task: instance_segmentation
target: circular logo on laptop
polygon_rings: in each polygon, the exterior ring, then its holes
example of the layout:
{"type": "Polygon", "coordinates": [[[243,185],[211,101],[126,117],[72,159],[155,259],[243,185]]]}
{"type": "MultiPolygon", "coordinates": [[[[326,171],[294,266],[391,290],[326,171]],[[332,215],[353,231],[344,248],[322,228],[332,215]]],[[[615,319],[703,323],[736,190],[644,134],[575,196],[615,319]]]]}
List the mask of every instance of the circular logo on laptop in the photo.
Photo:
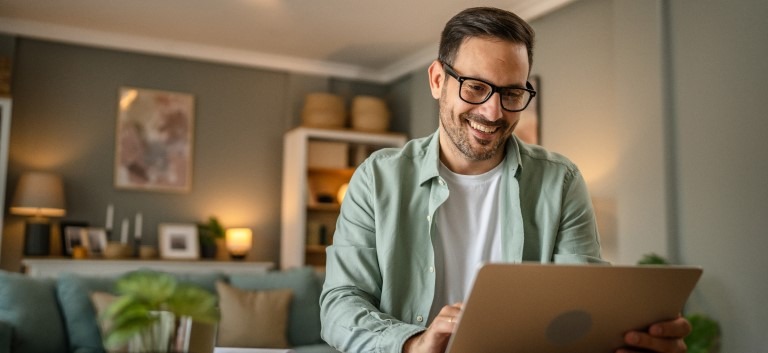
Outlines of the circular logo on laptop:
{"type": "Polygon", "coordinates": [[[546,333],[546,337],[548,341],[556,345],[566,345],[577,341],[587,335],[591,329],[592,325],[591,315],[583,310],[572,310],[563,313],[554,318],[547,327],[546,333]]]}

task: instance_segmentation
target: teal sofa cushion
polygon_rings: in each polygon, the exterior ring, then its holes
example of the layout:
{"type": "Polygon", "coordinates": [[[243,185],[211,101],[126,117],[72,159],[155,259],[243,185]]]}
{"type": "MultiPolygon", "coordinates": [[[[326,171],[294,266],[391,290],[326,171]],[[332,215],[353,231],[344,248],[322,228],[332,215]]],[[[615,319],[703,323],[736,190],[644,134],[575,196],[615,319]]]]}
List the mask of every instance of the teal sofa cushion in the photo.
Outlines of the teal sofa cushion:
{"type": "MultiPolygon", "coordinates": [[[[97,314],[90,297],[90,293],[98,291],[116,294],[115,285],[120,277],[89,277],[68,273],[62,275],[58,281],[58,297],[63,313],[69,340],[70,351],[81,353],[101,353],[105,352],[98,322],[97,314]]],[[[215,294],[215,283],[226,278],[222,273],[200,274],[169,273],[181,283],[187,283],[197,285],[215,294]]]]}
{"type": "Polygon", "coordinates": [[[69,340],[70,350],[85,353],[101,353],[105,352],[102,341],[96,312],[90,298],[90,293],[97,291],[103,292],[114,293],[116,278],[86,277],[73,274],[63,274],[58,280],[57,292],[60,305],[63,313],[69,340]]]}
{"type": "Polygon", "coordinates": [[[0,320],[12,326],[10,349],[12,353],[47,353],[66,352],[67,342],[62,322],[62,317],[57,304],[54,280],[35,279],[19,274],[0,271],[0,320]]]}
{"type": "Polygon", "coordinates": [[[288,340],[294,346],[312,345],[323,342],[320,336],[320,309],[319,305],[320,283],[313,269],[309,267],[262,274],[233,274],[229,276],[229,281],[232,286],[248,290],[264,290],[290,288],[293,292],[288,324],[288,340]]]}

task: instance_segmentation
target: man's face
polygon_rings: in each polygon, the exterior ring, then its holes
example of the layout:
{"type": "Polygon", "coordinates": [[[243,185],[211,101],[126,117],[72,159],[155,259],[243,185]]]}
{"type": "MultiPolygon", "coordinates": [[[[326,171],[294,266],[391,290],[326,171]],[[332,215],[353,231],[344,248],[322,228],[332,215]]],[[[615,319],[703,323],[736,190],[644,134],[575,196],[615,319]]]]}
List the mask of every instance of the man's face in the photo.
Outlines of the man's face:
{"type": "MultiPolygon", "coordinates": [[[[493,94],[486,102],[477,105],[464,102],[459,96],[460,83],[455,79],[447,75],[440,63],[436,62],[430,67],[430,81],[433,97],[439,99],[441,157],[448,164],[470,165],[476,162],[488,162],[494,167],[503,157],[504,144],[512,133],[520,117],[521,112],[510,112],[502,109],[498,92],[493,94]]],[[[479,38],[469,38],[461,45],[452,66],[459,76],[477,78],[501,87],[513,86],[524,87],[529,71],[527,51],[524,45],[495,39],[479,38]]]]}

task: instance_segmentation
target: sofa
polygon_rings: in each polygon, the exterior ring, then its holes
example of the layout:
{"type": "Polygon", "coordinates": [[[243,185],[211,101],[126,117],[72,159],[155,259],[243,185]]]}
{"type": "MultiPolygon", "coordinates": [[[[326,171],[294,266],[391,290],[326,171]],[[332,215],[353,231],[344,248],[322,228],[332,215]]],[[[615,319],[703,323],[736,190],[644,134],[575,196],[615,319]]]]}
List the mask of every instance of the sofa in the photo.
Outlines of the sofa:
{"type": "MultiPolygon", "coordinates": [[[[105,353],[97,312],[91,294],[98,292],[115,293],[115,287],[118,277],[88,277],[69,273],[55,278],[34,278],[22,274],[0,271],[0,353],[105,353]]],[[[258,320],[282,320],[286,328],[285,337],[291,349],[298,353],[338,353],[320,338],[319,299],[322,284],[322,280],[312,268],[306,267],[292,270],[274,271],[261,274],[226,274],[222,273],[192,274],[170,273],[181,283],[191,283],[217,294],[217,281],[250,293],[283,289],[290,289],[291,294],[284,317],[258,317],[258,320]]],[[[256,313],[242,310],[244,315],[260,316],[256,313]]],[[[211,353],[207,352],[195,352],[190,349],[191,353],[211,353]]],[[[228,319],[222,314],[222,321],[228,319]]],[[[196,331],[193,327],[193,339],[196,331]]],[[[241,328],[247,330],[253,327],[241,328]]]]}

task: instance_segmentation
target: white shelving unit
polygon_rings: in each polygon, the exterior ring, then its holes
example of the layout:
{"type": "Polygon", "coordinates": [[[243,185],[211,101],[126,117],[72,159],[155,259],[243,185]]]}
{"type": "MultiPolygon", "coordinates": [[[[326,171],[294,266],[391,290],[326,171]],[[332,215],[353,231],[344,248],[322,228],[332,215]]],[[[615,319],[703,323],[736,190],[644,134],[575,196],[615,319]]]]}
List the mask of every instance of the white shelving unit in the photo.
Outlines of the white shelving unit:
{"type": "MultiPolygon", "coordinates": [[[[11,121],[12,99],[5,97],[0,97],[0,210],[5,210],[5,206],[4,202],[5,198],[5,187],[7,183],[7,170],[9,142],[11,121]]],[[[0,257],[2,252],[3,226],[3,212],[0,212],[0,257]]]]}
{"type": "MultiPolygon", "coordinates": [[[[332,183],[340,184],[349,180],[360,157],[360,153],[356,154],[357,158],[347,158],[347,156],[339,156],[343,160],[350,160],[347,166],[336,168],[310,168],[308,159],[310,142],[315,141],[338,142],[345,143],[356,149],[364,148],[399,147],[405,144],[407,136],[396,133],[371,133],[358,131],[300,127],[291,130],[284,135],[283,177],[281,231],[281,249],[280,268],[285,269],[307,265],[324,267],[325,244],[317,244],[307,245],[307,232],[308,218],[313,217],[326,224],[326,232],[329,242],[335,226],[335,221],[339,211],[339,204],[334,202],[320,203],[310,202],[309,186],[312,178],[327,179],[332,183]]],[[[363,150],[364,157],[369,154],[363,150]]],[[[356,153],[346,151],[352,155],[356,153]]],[[[332,158],[336,156],[323,156],[332,158]]]]}

